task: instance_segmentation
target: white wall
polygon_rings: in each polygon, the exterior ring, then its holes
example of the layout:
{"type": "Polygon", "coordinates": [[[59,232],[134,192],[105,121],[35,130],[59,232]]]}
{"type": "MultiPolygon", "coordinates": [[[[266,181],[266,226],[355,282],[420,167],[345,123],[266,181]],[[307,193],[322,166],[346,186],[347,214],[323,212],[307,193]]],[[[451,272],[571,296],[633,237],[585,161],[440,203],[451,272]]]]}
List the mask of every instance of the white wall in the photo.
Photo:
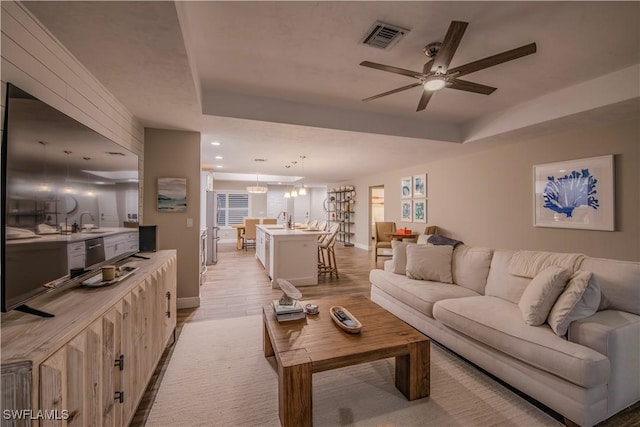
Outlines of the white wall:
{"type": "Polygon", "coordinates": [[[414,167],[379,173],[347,183],[355,185],[357,192],[355,239],[359,247],[366,247],[369,231],[367,226],[368,208],[365,198],[369,186],[385,185],[385,219],[420,232],[424,230],[426,224],[400,223],[400,194],[399,183],[401,177],[426,172],[428,176],[428,203],[427,220],[429,225],[437,225],[443,233],[470,244],[496,248],[540,250],[583,253],[591,256],[636,261],[640,260],[640,131],[637,121],[625,121],[614,124],[579,128],[524,140],[506,140],[482,150],[474,149],[457,157],[434,162],[428,162],[414,167]],[[533,227],[532,165],[597,156],[615,153],[615,193],[616,227],[614,232],[567,229],[533,227]]]}

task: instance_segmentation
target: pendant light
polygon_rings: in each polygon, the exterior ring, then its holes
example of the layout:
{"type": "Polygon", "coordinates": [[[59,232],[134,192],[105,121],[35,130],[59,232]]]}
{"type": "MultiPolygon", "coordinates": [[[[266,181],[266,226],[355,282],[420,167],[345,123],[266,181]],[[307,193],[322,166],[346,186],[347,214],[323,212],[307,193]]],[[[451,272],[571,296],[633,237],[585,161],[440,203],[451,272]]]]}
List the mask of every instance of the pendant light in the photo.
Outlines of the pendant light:
{"type": "Polygon", "coordinates": [[[43,178],[42,183],[38,186],[38,190],[42,192],[48,192],[51,190],[50,189],[47,176],[47,167],[46,148],[47,142],[42,141],[38,141],[43,147],[43,178]]]}
{"type": "MultiPolygon", "coordinates": [[[[86,173],[87,177],[87,187],[86,196],[92,197],[96,194],[92,191],[91,184],[89,176],[89,172],[86,173]]],[[[88,157],[84,157],[82,158],[86,161],[88,161],[92,158],[88,157]]]]}
{"type": "Polygon", "coordinates": [[[67,156],[67,166],[66,164],[67,170],[67,175],[63,192],[66,194],[73,194],[74,190],[69,183],[70,179],[69,170],[69,155],[73,152],[68,150],[64,150],[64,152],[67,156]]]}
{"type": "Polygon", "coordinates": [[[303,177],[302,180],[302,184],[300,190],[298,194],[301,196],[303,196],[307,195],[307,191],[304,185],[304,159],[307,157],[303,155],[301,157],[300,155],[301,161],[301,168],[303,177]]]}
{"type": "MultiPolygon", "coordinates": [[[[295,197],[294,198],[298,196],[298,193],[294,182],[293,189],[291,192],[291,197],[295,197]]],[[[295,169],[295,165],[297,164],[297,161],[292,161],[294,168],[295,169]]],[[[295,170],[294,169],[294,171],[295,174],[295,170]]]]}
{"type": "MultiPolygon", "coordinates": [[[[268,189],[268,187],[259,185],[259,177],[257,172],[256,175],[256,185],[254,186],[247,186],[246,190],[247,190],[248,193],[257,194],[262,194],[267,193],[268,189]]],[[[254,162],[262,162],[267,161],[264,159],[254,159],[254,162]]]]}

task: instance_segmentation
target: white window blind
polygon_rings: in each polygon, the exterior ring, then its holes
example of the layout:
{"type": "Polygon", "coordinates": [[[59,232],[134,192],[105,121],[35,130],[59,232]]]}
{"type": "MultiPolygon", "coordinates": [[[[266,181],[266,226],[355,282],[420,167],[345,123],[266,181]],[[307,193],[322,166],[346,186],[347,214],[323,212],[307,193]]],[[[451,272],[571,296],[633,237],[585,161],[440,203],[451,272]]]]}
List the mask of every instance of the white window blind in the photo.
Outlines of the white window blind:
{"type": "Polygon", "coordinates": [[[217,215],[217,226],[229,226],[243,223],[243,218],[247,217],[249,212],[249,198],[247,193],[231,192],[217,192],[217,206],[218,210],[217,215]]]}

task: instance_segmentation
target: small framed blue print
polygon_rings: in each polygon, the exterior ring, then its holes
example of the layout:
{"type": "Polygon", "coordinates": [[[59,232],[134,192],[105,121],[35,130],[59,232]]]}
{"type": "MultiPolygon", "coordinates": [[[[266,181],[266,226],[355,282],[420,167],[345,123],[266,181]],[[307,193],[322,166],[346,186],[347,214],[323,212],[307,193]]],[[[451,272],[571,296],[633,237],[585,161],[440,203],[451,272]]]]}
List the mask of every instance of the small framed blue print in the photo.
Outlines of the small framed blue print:
{"type": "Polygon", "coordinates": [[[413,175],[413,198],[427,198],[427,174],[421,174],[419,175],[413,175]]]}
{"type": "Polygon", "coordinates": [[[548,227],[614,231],[614,155],[609,155],[538,165],[533,165],[534,185],[534,227],[548,227]]]}
{"type": "Polygon", "coordinates": [[[427,203],[425,199],[413,199],[413,222],[422,223],[427,223],[427,203]]]}
{"type": "Polygon", "coordinates": [[[412,177],[408,176],[410,177],[402,177],[401,180],[401,198],[404,199],[408,199],[412,198],[412,177]]]}
{"type": "Polygon", "coordinates": [[[412,222],[412,201],[410,200],[402,200],[401,203],[401,221],[404,222],[412,222]]]}

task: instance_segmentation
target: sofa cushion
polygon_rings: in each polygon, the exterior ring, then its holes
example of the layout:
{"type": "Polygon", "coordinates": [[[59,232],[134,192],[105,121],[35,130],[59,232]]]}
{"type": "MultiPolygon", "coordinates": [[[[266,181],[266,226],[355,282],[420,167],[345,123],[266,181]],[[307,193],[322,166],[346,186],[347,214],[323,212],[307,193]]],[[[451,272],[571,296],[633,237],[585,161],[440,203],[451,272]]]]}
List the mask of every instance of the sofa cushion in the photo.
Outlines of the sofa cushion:
{"type": "Polygon", "coordinates": [[[485,289],[485,295],[500,297],[517,305],[525,289],[532,279],[521,277],[509,274],[508,271],[509,262],[514,252],[505,250],[495,250],[493,255],[485,289]]]}
{"type": "Polygon", "coordinates": [[[454,283],[472,290],[480,294],[484,294],[484,290],[491,263],[493,254],[493,250],[489,248],[477,247],[471,247],[467,245],[461,244],[454,249],[452,259],[452,278],[454,283]]]}
{"type": "Polygon", "coordinates": [[[640,263],[598,258],[588,258],[584,259],[579,268],[586,271],[591,271],[598,282],[602,294],[605,295],[610,304],[609,308],[628,312],[640,315],[640,263]]]}
{"type": "Polygon", "coordinates": [[[377,269],[370,271],[369,281],[375,286],[399,301],[428,316],[433,318],[433,304],[439,300],[451,298],[458,298],[472,296],[479,296],[476,292],[463,287],[452,284],[447,284],[436,282],[414,280],[402,275],[395,274],[388,271],[384,271],[377,269]]]}
{"type": "Polygon", "coordinates": [[[391,242],[392,252],[392,272],[399,274],[406,275],[407,254],[406,249],[408,245],[415,245],[415,243],[394,240],[391,242]]]}
{"type": "Polygon", "coordinates": [[[571,274],[577,270],[585,256],[581,254],[561,253],[537,251],[528,251],[522,250],[516,252],[513,256],[510,261],[508,270],[510,274],[524,277],[533,278],[538,274],[547,268],[553,266],[559,266],[568,270],[571,274]]]}
{"type": "Polygon", "coordinates": [[[537,326],[543,324],[547,318],[552,307],[564,289],[570,276],[569,270],[558,266],[552,266],[542,271],[534,277],[525,290],[518,304],[523,316],[524,321],[529,325],[537,326]]]}
{"type": "Polygon", "coordinates": [[[585,318],[594,314],[598,309],[600,302],[600,289],[596,279],[592,277],[592,273],[579,270],[573,274],[569,280],[564,291],[560,295],[550,311],[547,321],[551,328],[557,335],[562,336],[566,335],[569,326],[573,321],[585,318]]]}
{"type": "Polygon", "coordinates": [[[453,246],[430,246],[416,245],[407,247],[407,258],[406,273],[409,278],[421,280],[431,280],[446,283],[452,283],[451,266],[453,246]]]}
{"type": "Polygon", "coordinates": [[[506,354],[540,369],[553,374],[582,387],[592,387],[607,383],[610,373],[610,366],[608,358],[594,350],[568,341],[554,334],[548,325],[532,327],[525,324],[517,305],[496,297],[479,296],[444,300],[436,303],[433,309],[434,318],[449,327],[506,354]]]}

